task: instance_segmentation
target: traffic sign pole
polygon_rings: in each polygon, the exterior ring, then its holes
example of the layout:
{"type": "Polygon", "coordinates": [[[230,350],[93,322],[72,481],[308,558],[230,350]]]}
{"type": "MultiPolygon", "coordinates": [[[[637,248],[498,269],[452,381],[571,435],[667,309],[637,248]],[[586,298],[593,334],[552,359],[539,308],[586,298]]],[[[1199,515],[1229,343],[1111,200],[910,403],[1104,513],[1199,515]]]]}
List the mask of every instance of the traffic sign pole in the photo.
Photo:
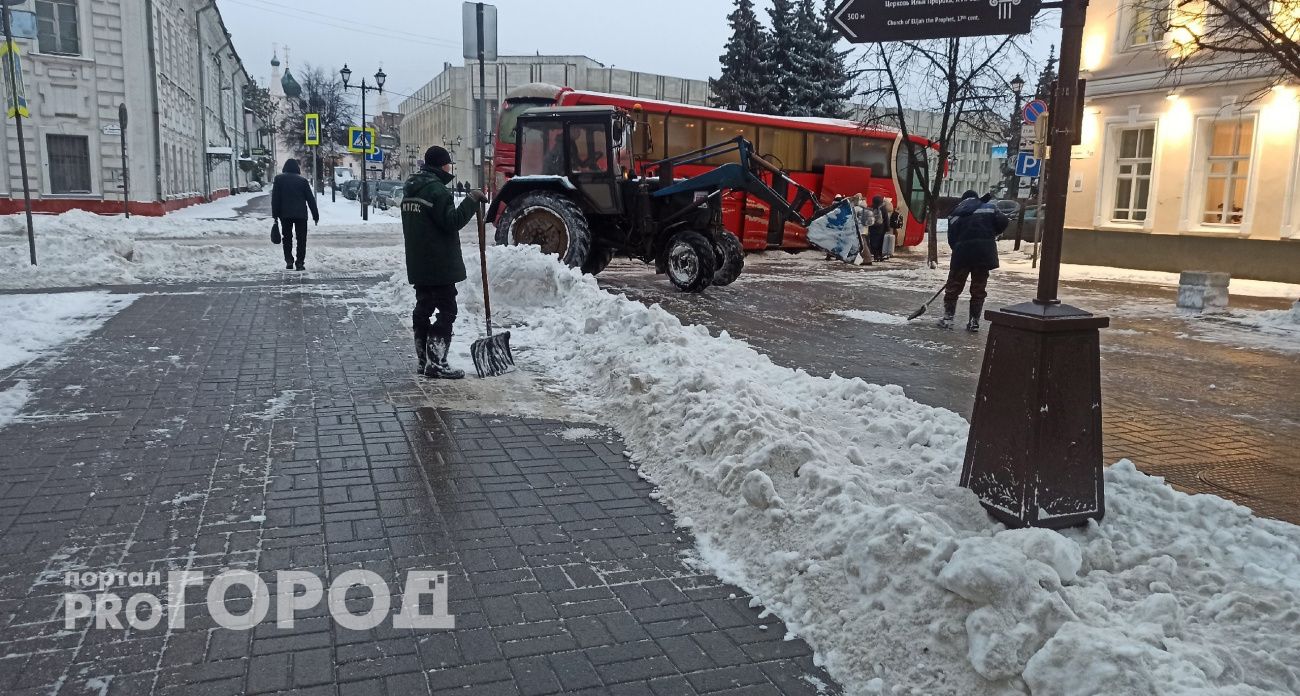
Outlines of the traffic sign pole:
{"type": "Polygon", "coordinates": [[[8,62],[9,72],[8,76],[15,120],[24,198],[24,208],[28,233],[30,265],[38,265],[34,237],[34,227],[25,143],[23,116],[20,106],[18,86],[19,75],[18,59],[11,25],[10,4],[17,4],[10,0],[3,2],[2,10],[4,35],[7,49],[13,51],[8,62]]]}

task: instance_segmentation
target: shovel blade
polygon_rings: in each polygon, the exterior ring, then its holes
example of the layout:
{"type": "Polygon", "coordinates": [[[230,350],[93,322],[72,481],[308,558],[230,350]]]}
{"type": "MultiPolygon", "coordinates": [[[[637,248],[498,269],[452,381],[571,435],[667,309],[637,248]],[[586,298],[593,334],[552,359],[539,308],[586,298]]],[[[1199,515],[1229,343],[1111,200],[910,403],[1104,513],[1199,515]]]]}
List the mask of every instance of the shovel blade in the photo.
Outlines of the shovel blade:
{"type": "Polygon", "coordinates": [[[479,377],[483,378],[502,375],[509,371],[515,364],[510,345],[510,331],[495,334],[489,337],[474,341],[471,346],[471,356],[479,377]]]}
{"type": "Polygon", "coordinates": [[[911,321],[916,319],[923,315],[928,310],[928,305],[923,305],[907,317],[907,321],[911,321]]]}

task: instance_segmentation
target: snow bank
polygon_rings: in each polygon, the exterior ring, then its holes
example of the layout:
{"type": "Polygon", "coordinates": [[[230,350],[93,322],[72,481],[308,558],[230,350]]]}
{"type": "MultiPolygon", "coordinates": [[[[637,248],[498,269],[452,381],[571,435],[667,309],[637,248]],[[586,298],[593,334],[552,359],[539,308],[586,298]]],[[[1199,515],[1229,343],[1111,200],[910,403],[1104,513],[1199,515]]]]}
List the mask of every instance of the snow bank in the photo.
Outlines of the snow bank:
{"type": "Polygon", "coordinates": [[[22,364],[59,345],[88,335],[99,328],[111,317],[135,301],[138,296],[103,292],[79,292],[77,293],[0,295],[0,317],[4,317],[4,328],[0,335],[0,370],[22,364]]]}
{"type": "MultiPolygon", "coordinates": [[[[814,646],[822,663],[854,693],[967,694],[1277,694],[1300,690],[1300,528],[1253,517],[1248,510],[1213,496],[1184,496],[1122,461],[1107,472],[1109,514],[1104,524],[1065,533],[1007,530],[990,520],[971,493],[956,486],[969,425],[955,413],[914,403],[899,388],[781,368],[743,342],[683,323],[657,306],[645,306],[599,290],[597,282],[523,247],[491,249],[494,310],[513,327],[519,360],[564,383],[585,408],[611,419],[679,519],[690,522],[704,557],[723,578],[744,586],[814,646]]],[[[397,275],[371,298],[400,312],[409,311],[409,290],[397,275]]],[[[460,295],[471,310],[479,308],[477,284],[472,278],[460,295]]]]}
{"type": "Polygon", "coordinates": [[[19,381],[16,385],[0,392],[0,428],[7,426],[12,422],[25,405],[30,396],[30,391],[25,381],[19,381]]]}
{"type": "MultiPolygon", "coordinates": [[[[270,244],[266,220],[217,221],[106,217],[74,211],[57,216],[42,216],[37,222],[36,242],[39,266],[30,266],[26,239],[0,237],[0,288],[78,287],[164,281],[240,280],[284,271],[281,249],[270,244]],[[220,238],[226,244],[183,244],[148,240],[166,236],[180,238],[220,238]],[[257,246],[235,245],[227,241],[235,236],[258,240],[257,246]]],[[[308,266],[310,272],[345,273],[387,272],[405,265],[401,246],[392,244],[357,247],[332,247],[322,243],[328,236],[309,237],[308,266]]],[[[376,226],[356,229],[359,234],[374,237],[376,226]]],[[[340,228],[330,233],[351,232],[351,228],[340,228]]],[[[8,216],[2,220],[11,225],[16,216],[8,216]]],[[[393,222],[391,229],[399,229],[400,223],[393,222]]]]}

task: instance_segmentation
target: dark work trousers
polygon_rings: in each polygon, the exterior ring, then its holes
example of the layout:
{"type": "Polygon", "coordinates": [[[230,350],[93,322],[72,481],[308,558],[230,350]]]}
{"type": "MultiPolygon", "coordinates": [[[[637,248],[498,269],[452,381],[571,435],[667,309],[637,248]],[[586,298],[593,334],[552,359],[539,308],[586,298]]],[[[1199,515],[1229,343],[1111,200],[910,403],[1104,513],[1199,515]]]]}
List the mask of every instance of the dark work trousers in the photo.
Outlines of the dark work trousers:
{"type": "Polygon", "coordinates": [[[969,277],[971,282],[970,295],[972,306],[982,306],[987,296],[987,283],[991,272],[986,269],[952,268],[948,277],[944,297],[944,307],[950,311],[955,308],[969,277]]]}
{"type": "Polygon", "coordinates": [[[306,246],[308,223],[307,219],[281,219],[282,237],[282,242],[286,264],[295,264],[293,243],[296,233],[297,252],[296,265],[303,265],[305,261],[306,246]]]}
{"type": "Polygon", "coordinates": [[[456,285],[415,285],[416,303],[412,316],[414,330],[417,336],[425,335],[450,341],[454,324],[458,313],[456,285]],[[436,321],[430,322],[436,310],[437,316],[436,321]]]}

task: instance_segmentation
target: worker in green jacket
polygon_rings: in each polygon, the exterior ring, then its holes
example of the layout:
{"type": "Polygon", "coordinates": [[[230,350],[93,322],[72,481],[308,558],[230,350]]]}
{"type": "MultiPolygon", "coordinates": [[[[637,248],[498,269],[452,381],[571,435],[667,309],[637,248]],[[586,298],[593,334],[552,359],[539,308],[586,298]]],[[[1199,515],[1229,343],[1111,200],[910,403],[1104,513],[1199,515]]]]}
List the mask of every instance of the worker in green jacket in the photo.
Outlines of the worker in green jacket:
{"type": "Polygon", "coordinates": [[[458,309],[456,284],[466,279],[467,275],[461,251],[459,232],[474,216],[476,208],[488,199],[481,191],[473,190],[459,206],[455,206],[453,196],[448,186],[454,179],[452,158],[445,148],[434,146],[426,151],[422,168],[406,181],[401,208],[408,277],[415,290],[416,302],[412,317],[419,373],[431,378],[462,379],[465,371],[451,368],[447,359],[458,309]],[[436,321],[430,321],[436,312],[436,321]]]}

